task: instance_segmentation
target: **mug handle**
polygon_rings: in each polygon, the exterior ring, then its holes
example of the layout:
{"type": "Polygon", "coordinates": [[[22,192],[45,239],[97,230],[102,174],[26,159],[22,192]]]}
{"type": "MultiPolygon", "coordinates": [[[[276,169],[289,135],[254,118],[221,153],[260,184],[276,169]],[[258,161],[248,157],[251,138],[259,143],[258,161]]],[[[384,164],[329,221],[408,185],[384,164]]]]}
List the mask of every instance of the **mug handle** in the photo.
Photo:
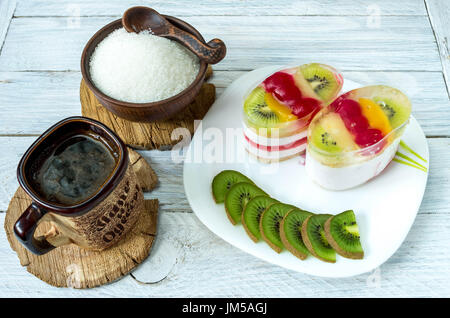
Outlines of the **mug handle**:
{"type": "Polygon", "coordinates": [[[44,236],[36,237],[34,235],[38,225],[43,216],[47,213],[47,210],[41,208],[34,203],[32,203],[23,213],[17,221],[14,226],[14,232],[19,241],[29,250],[33,253],[37,255],[42,255],[47,253],[54,249],[56,246],[50,244],[48,240],[44,236]]]}

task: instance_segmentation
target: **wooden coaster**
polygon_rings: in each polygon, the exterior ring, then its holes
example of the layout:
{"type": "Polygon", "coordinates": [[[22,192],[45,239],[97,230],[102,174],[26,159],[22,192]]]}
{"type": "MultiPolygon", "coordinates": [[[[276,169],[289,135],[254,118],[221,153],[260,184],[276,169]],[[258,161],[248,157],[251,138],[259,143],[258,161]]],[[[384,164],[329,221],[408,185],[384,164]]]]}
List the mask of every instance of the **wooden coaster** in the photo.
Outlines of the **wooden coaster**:
{"type": "MultiPolygon", "coordinates": [[[[81,111],[83,116],[98,120],[117,133],[127,145],[140,149],[159,149],[164,150],[169,149],[180,141],[182,137],[174,139],[171,138],[172,131],[177,128],[188,128],[192,136],[194,130],[194,120],[198,120],[202,119],[215,100],[215,85],[208,83],[204,83],[199,94],[192,103],[188,106],[179,114],[169,120],[150,123],[139,123],[128,121],[118,117],[103,107],[82,79],[80,87],[80,91],[81,111]]],[[[210,77],[212,73],[212,69],[208,67],[206,78],[210,77]]]]}
{"type": "MultiPolygon", "coordinates": [[[[47,283],[56,287],[91,288],[115,281],[127,274],[147,258],[156,234],[158,207],[158,200],[145,200],[145,210],[141,214],[134,228],[116,245],[104,251],[99,252],[83,249],[73,244],[57,248],[47,254],[40,256],[34,255],[23,247],[17,240],[13,232],[13,225],[19,217],[32,201],[22,188],[19,188],[11,200],[6,213],[4,225],[8,240],[12,248],[18,255],[21,265],[27,267],[28,272],[47,283]]],[[[144,159],[136,152],[130,149],[130,161],[137,174],[141,186],[146,189],[153,189],[157,182],[156,174],[144,159]]],[[[41,222],[35,235],[42,235],[50,230],[51,226],[50,222],[41,222]]]]}

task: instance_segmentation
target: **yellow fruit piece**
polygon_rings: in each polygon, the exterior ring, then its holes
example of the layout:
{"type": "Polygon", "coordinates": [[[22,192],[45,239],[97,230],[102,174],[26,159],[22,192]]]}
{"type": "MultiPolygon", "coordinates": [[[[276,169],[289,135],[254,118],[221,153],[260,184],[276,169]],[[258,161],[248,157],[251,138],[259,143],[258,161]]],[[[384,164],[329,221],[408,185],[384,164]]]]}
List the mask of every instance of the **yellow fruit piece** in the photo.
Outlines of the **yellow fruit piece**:
{"type": "Polygon", "coordinates": [[[290,109],[287,106],[283,105],[276,100],[270,93],[266,93],[264,97],[267,105],[271,110],[279,116],[282,121],[292,121],[297,119],[298,117],[292,114],[290,109]]]}
{"type": "Polygon", "coordinates": [[[336,146],[340,147],[343,152],[349,152],[358,149],[358,147],[353,139],[354,139],[350,132],[347,129],[344,123],[339,115],[335,113],[329,113],[323,117],[320,121],[320,123],[325,131],[329,134],[336,143],[336,146]]]}
{"type": "Polygon", "coordinates": [[[388,118],[378,104],[369,99],[365,98],[360,98],[359,103],[361,107],[362,113],[368,121],[371,128],[375,128],[380,130],[384,134],[382,135],[387,135],[392,129],[388,118]]]}

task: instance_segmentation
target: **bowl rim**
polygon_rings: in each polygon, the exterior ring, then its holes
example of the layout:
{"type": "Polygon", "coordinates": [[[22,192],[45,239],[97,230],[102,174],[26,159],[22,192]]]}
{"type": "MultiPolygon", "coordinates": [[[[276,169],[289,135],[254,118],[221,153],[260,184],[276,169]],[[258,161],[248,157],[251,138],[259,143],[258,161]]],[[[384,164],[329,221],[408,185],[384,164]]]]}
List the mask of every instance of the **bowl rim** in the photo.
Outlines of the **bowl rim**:
{"type": "MultiPolygon", "coordinates": [[[[161,105],[173,102],[181,98],[188,93],[203,80],[207,70],[208,64],[200,59],[199,60],[200,65],[198,74],[192,83],[186,88],[177,94],[168,98],[158,101],[146,103],[135,103],[118,100],[107,95],[98,88],[95,85],[92,81],[88,71],[90,57],[87,56],[87,50],[91,47],[93,42],[107,29],[117,24],[122,25],[122,19],[120,18],[109,23],[98,30],[87,42],[83,50],[81,58],[81,69],[82,77],[85,82],[94,95],[104,100],[109,103],[115,104],[123,108],[129,108],[133,109],[138,108],[149,108],[161,106],[161,105]]],[[[206,43],[201,33],[188,23],[175,17],[167,15],[162,15],[167,19],[175,22],[190,30],[186,30],[199,38],[204,43],[206,43]]],[[[111,30],[108,35],[112,32],[111,30]]]]}

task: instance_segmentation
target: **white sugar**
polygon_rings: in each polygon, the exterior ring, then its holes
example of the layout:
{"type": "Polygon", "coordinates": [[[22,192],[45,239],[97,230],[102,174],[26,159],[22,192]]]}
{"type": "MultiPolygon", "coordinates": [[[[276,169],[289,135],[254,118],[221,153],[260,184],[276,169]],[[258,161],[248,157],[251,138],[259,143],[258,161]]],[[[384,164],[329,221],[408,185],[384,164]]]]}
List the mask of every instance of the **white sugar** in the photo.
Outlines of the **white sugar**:
{"type": "Polygon", "coordinates": [[[190,85],[198,75],[199,69],[199,60],[195,55],[182,45],[168,39],[152,35],[146,31],[137,33],[128,33],[125,29],[120,28],[109,35],[99,43],[91,57],[90,64],[90,72],[92,80],[97,88],[110,97],[123,101],[137,103],[143,103],[159,101],[178,94],[190,85]]]}

